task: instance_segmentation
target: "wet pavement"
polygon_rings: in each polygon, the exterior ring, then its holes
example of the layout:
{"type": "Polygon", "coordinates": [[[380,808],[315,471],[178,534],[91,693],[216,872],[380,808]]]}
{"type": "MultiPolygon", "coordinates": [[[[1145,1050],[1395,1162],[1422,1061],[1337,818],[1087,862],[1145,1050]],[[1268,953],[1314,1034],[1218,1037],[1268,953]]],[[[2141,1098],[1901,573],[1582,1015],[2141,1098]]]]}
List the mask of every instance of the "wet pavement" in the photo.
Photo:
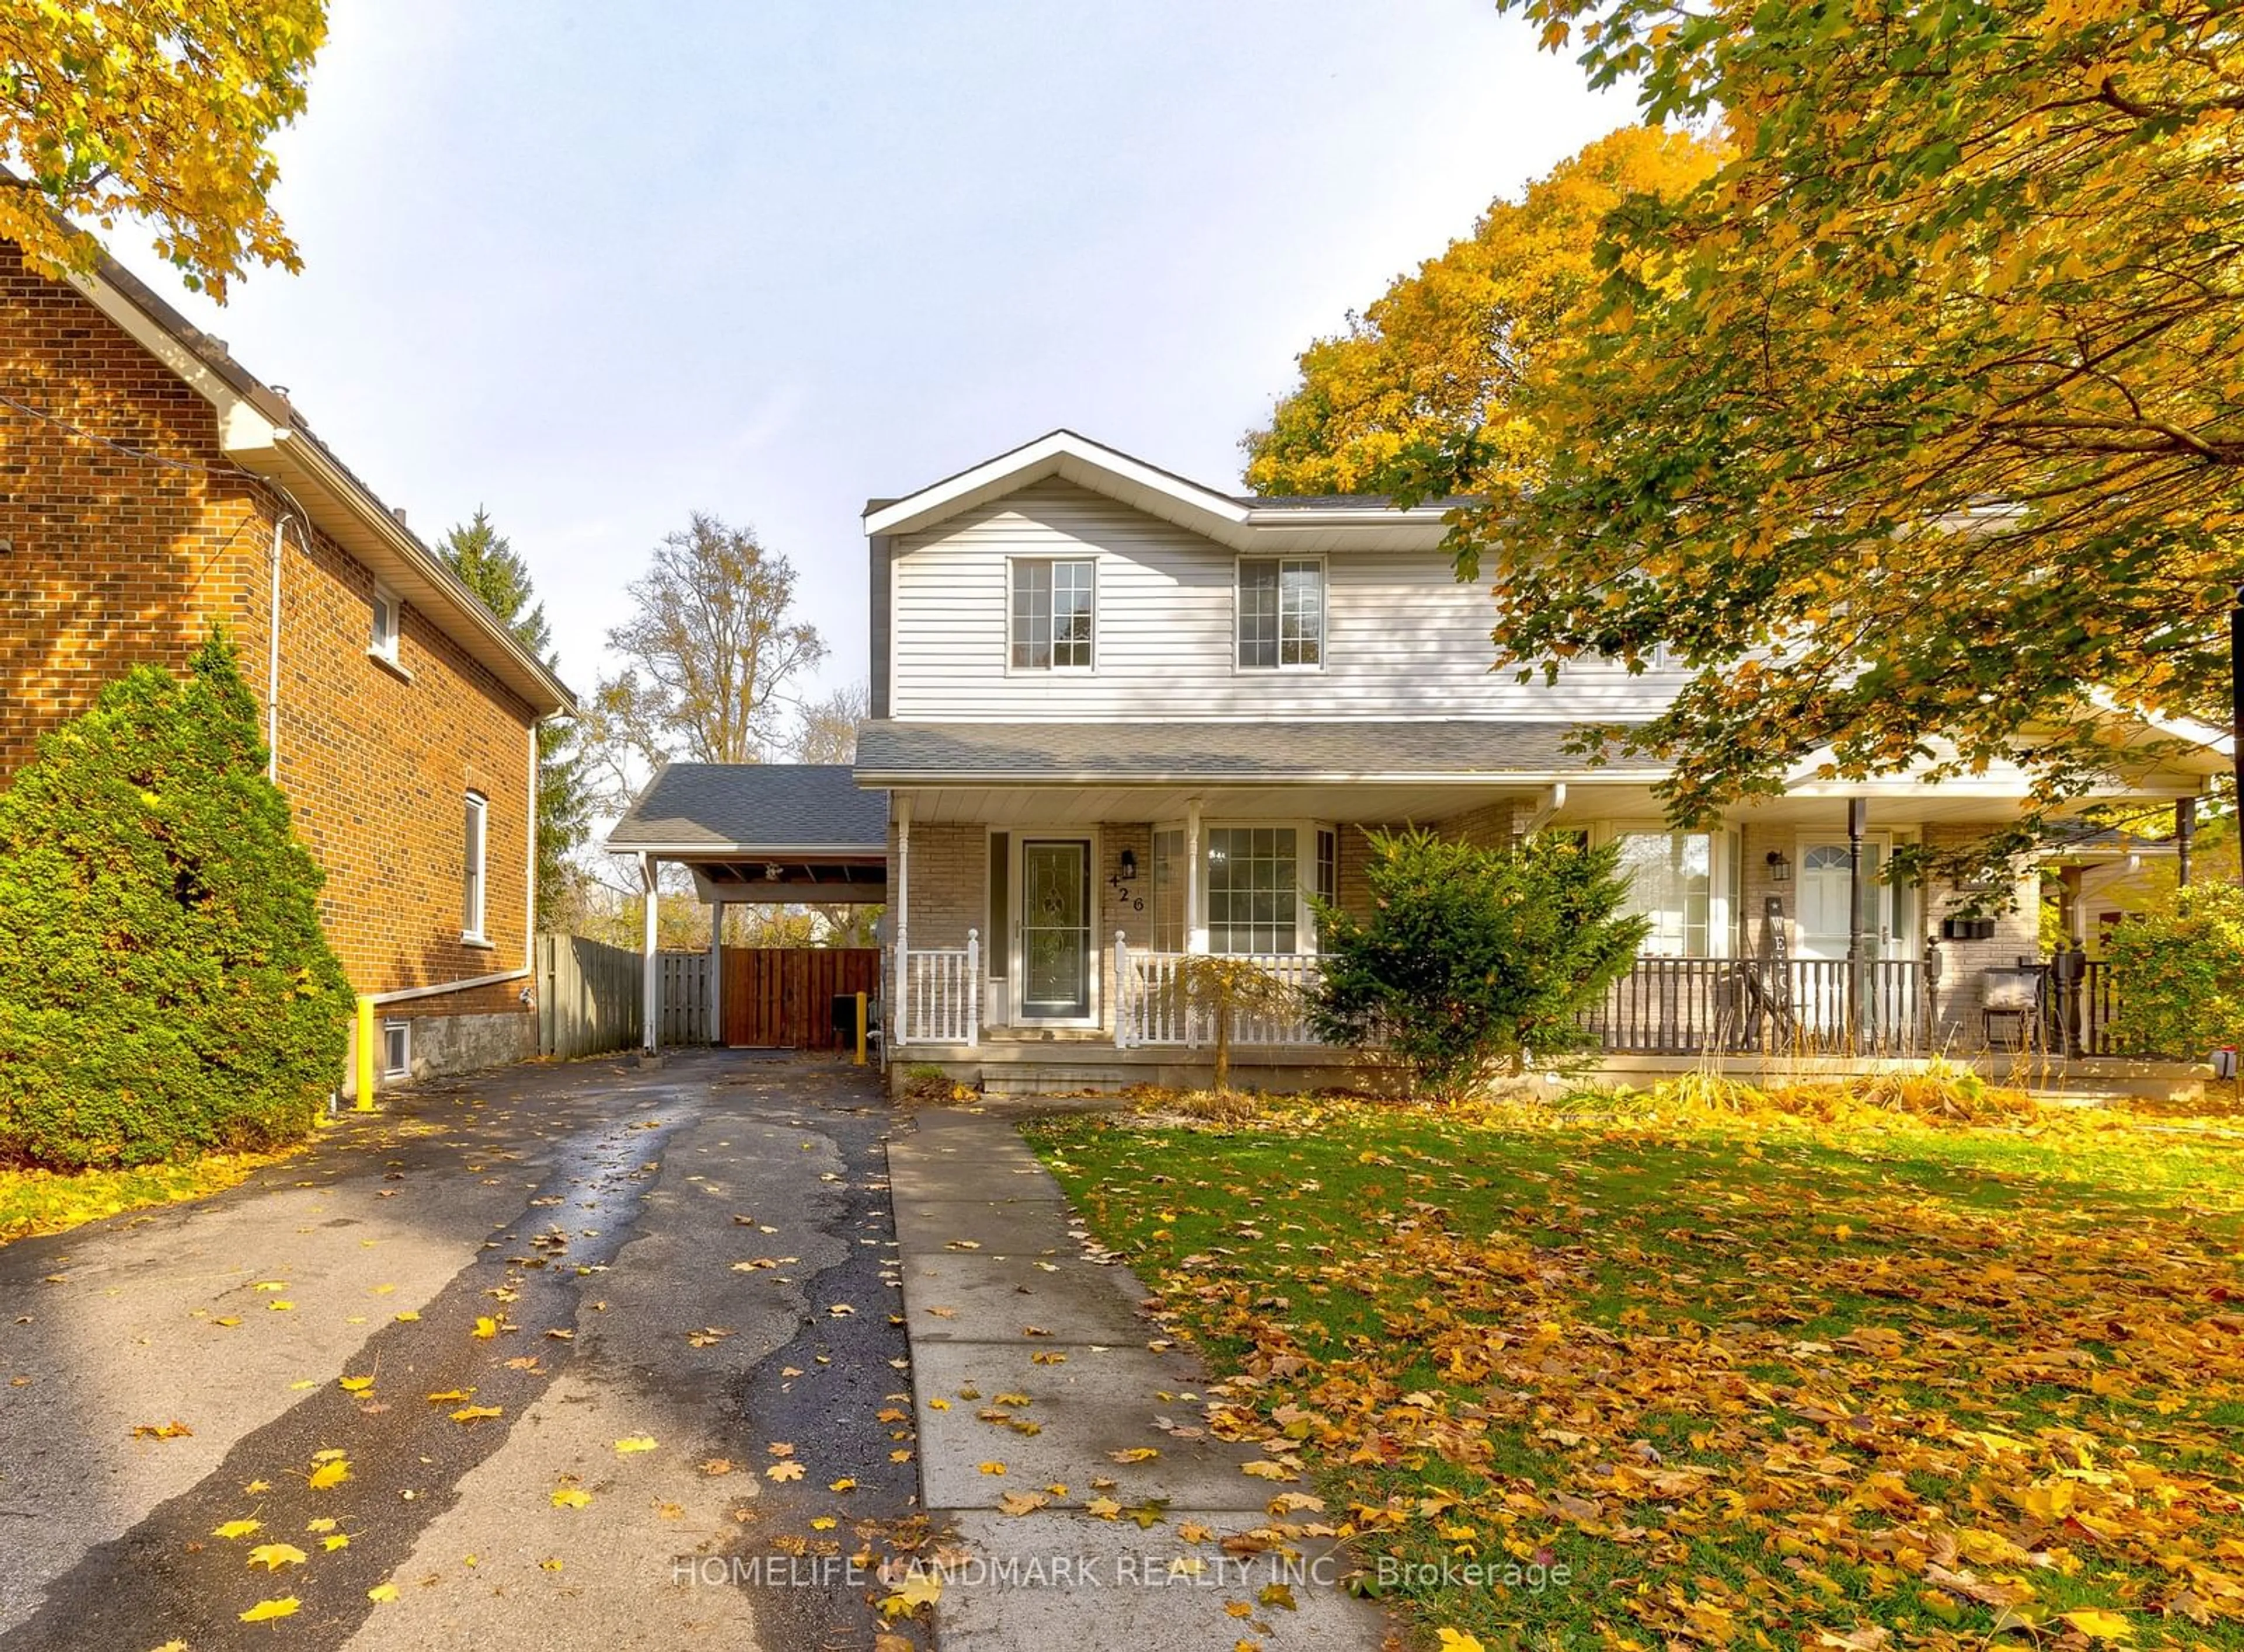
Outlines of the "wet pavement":
{"type": "Polygon", "coordinates": [[[879,1566],[924,1544],[884,1148],[894,1120],[874,1078],[823,1060],[696,1053],[649,1072],[600,1062],[528,1067],[399,1095],[377,1116],[346,1118],[308,1152],[207,1202],[120,1217],[0,1251],[0,1649],[342,1647],[366,1649],[529,1645],[870,1647],[878,1624],[879,1566]],[[269,1622],[241,1615],[294,1602],[269,1622]]]}

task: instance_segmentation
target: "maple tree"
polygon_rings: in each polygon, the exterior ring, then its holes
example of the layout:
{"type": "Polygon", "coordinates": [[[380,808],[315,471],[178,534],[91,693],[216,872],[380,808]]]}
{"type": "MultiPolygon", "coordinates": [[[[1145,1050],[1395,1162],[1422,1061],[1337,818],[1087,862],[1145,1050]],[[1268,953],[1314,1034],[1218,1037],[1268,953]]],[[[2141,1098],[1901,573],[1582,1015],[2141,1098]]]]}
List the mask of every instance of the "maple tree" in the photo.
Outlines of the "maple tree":
{"type": "Polygon", "coordinates": [[[1711,174],[1720,152],[1685,132],[1631,127],[1603,137],[1527,186],[1520,200],[1496,200],[1468,235],[1398,279],[1340,335],[1318,340],[1299,356],[1300,381],[1275,406],[1268,426],[1246,437],[1247,485],[1266,496],[1380,491],[1389,468],[1416,446],[1470,437],[1484,467],[1524,479],[1535,474],[1541,442],[1530,417],[1516,403],[1531,364],[1575,339],[1575,314],[1596,295],[1598,231],[1608,213],[1633,193],[1675,195],[1711,174]]]}
{"type": "Polygon", "coordinates": [[[301,260],[269,199],[280,174],[267,140],[304,110],[308,73],[327,33],[325,0],[17,0],[0,9],[0,236],[20,244],[32,268],[53,276],[92,269],[100,252],[92,235],[64,220],[84,220],[108,231],[129,217],[153,227],[156,250],[220,302],[250,261],[297,269],[301,260]]]}
{"type": "MultiPolygon", "coordinates": [[[[2238,195],[2244,51],[2227,10],[2201,0],[1971,0],[1943,7],[1646,0],[1498,0],[1541,24],[1546,47],[1576,46],[1593,85],[1633,84],[1648,119],[1711,122],[1733,158],[1686,195],[1632,198],[1607,220],[1583,344],[1530,377],[1524,406],[1548,442],[1548,464],[1524,488],[1479,434],[1421,445],[1405,496],[1485,491],[1458,515],[1452,541],[1463,574],[1492,578],[1498,659],[1533,674],[1592,656],[1639,662],[1662,644],[1697,673],[1667,715],[1607,739],[1674,762],[1665,798],[1679,818],[1700,818],[1803,766],[1846,779],[1920,766],[1935,778],[2021,760],[2045,814],[2112,768],[2111,705],[2227,720],[2226,617],[2244,565],[2237,531],[2244,500],[2244,196],[2238,195]]],[[[2040,824],[2033,813],[2004,843],[2015,849],[2040,824]]]]}

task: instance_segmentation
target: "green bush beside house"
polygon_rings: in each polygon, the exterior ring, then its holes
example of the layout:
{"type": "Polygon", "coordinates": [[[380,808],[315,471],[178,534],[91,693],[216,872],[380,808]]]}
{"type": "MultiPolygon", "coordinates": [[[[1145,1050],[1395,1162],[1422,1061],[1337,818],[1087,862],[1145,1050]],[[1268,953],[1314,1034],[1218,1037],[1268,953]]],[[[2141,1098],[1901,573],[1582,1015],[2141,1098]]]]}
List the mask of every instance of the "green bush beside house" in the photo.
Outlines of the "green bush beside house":
{"type": "Polygon", "coordinates": [[[339,1080],[345,1053],[351,989],[318,924],[319,867],[291,834],[287,801],[266,776],[255,707],[226,642],[213,633],[182,677],[145,665],[105,689],[91,711],[51,733],[0,798],[0,1161],[59,1168],[146,1164],[202,1151],[268,1148],[304,1134],[339,1080]]]}
{"type": "Polygon", "coordinates": [[[1370,913],[1360,920],[1332,903],[1318,900],[1321,982],[1311,1000],[1310,1015],[1320,1038],[1340,1046],[1382,1046],[1408,1072],[1415,1092],[1441,1102],[1463,1099],[1502,1071],[1572,1056],[1592,1042],[1580,1018],[1632,964],[1647,925],[1624,911],[1627,890],[1614,846],[1590,848],[1560,834],[1538,834],[1502,850],[1418,832],[1369,833],[1370,913]]]}
{"type": "Polygon", "coordinates": [[[2113,1042],[2122,1053],[2200,1060],[2221,1046],[2244,1046],[2244,888],[2224,881],[2200,883],[2176,890],[2114,929],[2105,942],[2105,955],[2119,984],[2119,1005],[2112,1026],[2113,1042]]]}

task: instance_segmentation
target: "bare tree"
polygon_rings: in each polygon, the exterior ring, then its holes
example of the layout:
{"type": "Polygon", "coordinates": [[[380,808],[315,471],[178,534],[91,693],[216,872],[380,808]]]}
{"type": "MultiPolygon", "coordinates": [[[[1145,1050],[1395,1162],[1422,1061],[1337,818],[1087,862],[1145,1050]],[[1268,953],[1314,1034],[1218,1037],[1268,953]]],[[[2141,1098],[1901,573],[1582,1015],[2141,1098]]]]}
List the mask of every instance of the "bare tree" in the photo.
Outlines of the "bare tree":
{"type": "Polygon", "coordinates": [[[754,763],[781,742],[778,721],[787,684],[822,659],[827,650],[814,626],[791,619],[796,572],[787,559],[760,545],[751,530],[732,528],[714,515],[696,511],[687,530],[669,535],[655,552],[651,571],[626,588],[637,612],[607,633],[608,646],[631,662],[618,677],[600,680],[596,697],[597,723],[612,748],[603,766],[627,769],[632,757],[649,763],[673,757],[707,762],[754,763]]]}
{"type": "Polygon", "coordinates": [[[869,697],[867,685],[861,681],[842,687],[821,699],[802,702],[798,708],[798,723],[787,743],[788,755],[794,762],[809,764],[839,764],[854,762],[858,729],[869,715],[869,697]]]}

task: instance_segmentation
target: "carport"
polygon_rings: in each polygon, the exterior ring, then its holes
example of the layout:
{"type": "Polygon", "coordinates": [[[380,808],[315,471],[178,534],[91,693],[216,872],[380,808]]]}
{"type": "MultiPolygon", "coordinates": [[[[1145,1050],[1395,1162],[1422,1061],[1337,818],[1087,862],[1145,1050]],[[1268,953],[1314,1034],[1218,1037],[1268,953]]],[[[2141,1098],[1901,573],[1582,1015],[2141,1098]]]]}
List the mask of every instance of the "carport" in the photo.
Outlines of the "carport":
{"type": "Polygon", "coordinates": [[[850,765],[669,763],[661,768],[608,836],[609,852],[637,858],[644,895],[645,1050],[659,1047],[661,987],[658,956],[660,867],[667,862],[689,869],[699,900],[713,908],[710,970],[722,1043],[824,1048],[834,1037],[828,1010],[834,998],[862,991],[877,998],[881,974],[878,948],[730,949],[720,944],[726,911],[731,904],[876,904],[887,899],[888,794],[858,788],[850,765]]]}

